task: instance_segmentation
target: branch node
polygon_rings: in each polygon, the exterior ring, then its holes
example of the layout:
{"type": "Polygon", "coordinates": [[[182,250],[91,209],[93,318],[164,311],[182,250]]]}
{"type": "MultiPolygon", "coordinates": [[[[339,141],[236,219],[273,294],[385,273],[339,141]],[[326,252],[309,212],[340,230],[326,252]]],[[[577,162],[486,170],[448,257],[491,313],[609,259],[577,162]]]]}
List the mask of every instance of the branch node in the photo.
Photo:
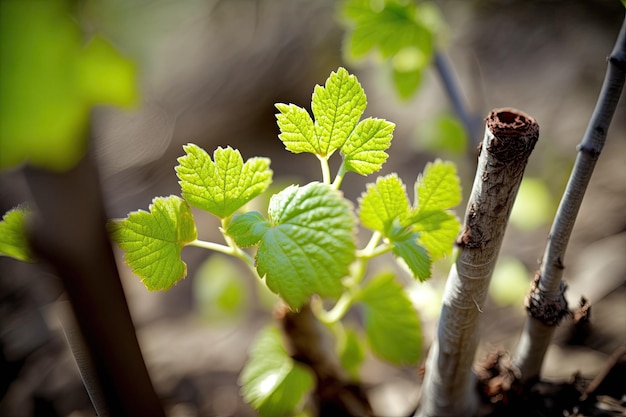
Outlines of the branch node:
{"type": "Polygon", "coordinates": [[[540,321],[547,326],[554,327],[559,325],[562,319],[571,315],[565,295],[567,286],[562,280],[560,283],[559,292],[555,295],[550,295],[540,289],[539,282],[541,278],[541,273],[537,271],[528,294],[525,299],[525,306],[530,316],[540,321]]]}
{"type": "MultiPolygon", "coordinates": [[[[581,153],[585,153],[589,155],[594,159],[598,159],[601,153],[601,150],[595,147],[590,146],[586,146],[586,145],[582,143],[577,146],[577,151],[581,153]]],[[[603,128],[599,126],[595,128],[595,133],[598,135],[604,135],[606,134],[603,128]]]]}

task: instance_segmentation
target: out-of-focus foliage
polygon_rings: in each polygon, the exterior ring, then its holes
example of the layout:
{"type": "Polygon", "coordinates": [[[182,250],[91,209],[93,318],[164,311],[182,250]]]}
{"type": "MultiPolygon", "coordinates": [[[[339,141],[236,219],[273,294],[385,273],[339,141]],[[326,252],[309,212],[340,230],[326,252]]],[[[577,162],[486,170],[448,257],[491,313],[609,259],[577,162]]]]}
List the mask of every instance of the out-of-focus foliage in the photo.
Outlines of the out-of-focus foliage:
{"type": "Polygon", "coordinates": [[[85,149],[89,115],[92,106],[98,104],[133,105],[137,99],[135,81],[136,71],[132,62],[122,57],[109,42],[98,36],[84,40],[80,29],[72,15],[71,3],[63,0],[0,1],[0,121],[0,168],[6,168],[27,161],[37,166],[55,170],[65,170],[71,168],[82,155],[85,149]]]}
{"type": "Polygon", "coordinates": [[[545,183],[539,179],[533,178],[524,178],[520,186],[512,211],[510,218],[510,222],[517,227],[524,230],[530,230],[547,224],[553,218],[555,210],[553,199],[545,183]]]}
{"type": "Polygon", "coordinates": [[[449,115],[444,114],[433,118],[425,122],[419,129],[417,133],[417,137],[414,143],[416,148],[423,149],[433,152],[443,152],[459,156],[463,155],[467,149],[468,139],[467,134],[462,125],[457,119],[449,115]]]}
{"type": "Polygon", "coordinates": [[[413,1],[405,0],[346,0],[340,6],[340,17],[348,29],[344,45],[344,54],[347,60],[354,60],[363,57],[374,49],[381,58],[389,62],[393,81],[399,96],[406,99],[412,96],[420,85],[423,70],[430,62],[433,55],[436,34],[441,26],[441,19],[438,10],[431,4],[427,2],[417,4],[413,1]]]}
{"type": "Polygon", "coordinates": [[[214,254],[204,261],[194,274],[193,287],[193,295],[202,318],[210,322],[229,321],[240,317],[245,308],[247,297],[245,278],[233,262],[224,255],[214,254]]]}
{"type": "Polygon", "coordinates": [[[529,275],[528,271],[520,261],[514,258],[503,258],[498,262],[493,273],[489,289],[489,293],[493,299],[497,304],[503,306],[512,305],[519,305],[523,302],[524,298],[528,291],[529,281],[529,275]]]}

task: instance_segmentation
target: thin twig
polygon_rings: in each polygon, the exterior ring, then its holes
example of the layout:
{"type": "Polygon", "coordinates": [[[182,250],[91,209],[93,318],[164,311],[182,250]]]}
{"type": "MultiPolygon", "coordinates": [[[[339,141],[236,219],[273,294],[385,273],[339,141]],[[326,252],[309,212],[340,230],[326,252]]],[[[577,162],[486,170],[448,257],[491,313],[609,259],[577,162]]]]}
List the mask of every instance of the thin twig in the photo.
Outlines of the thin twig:
{"type": "Polygon", "coordinates": [[[562,280],[565,253],[573,227],[587,187],[606,138],[608,130],[622,91],[626,76],[626,17],[613,50],[608,59],[609,64],[601,91],[593,114],[581,143],[578,147],[578,153],[574,167],[557,212],[548,240],[540,270],[537,274],[527,300],[528,317],[519,343],[514,362],[520,368],[523,382],[538,378],[544,357],[556,326],[562,318],[568,315],[567,301],[564,296],[565,286],[562,280]]]}
{"type": "Polygon", "coordinates": [[[474,146],[478,145],[479,141],[480,130],[482,126],[482,122],[481,118],[468,112],[460,93],[460,89],[457,82],[456,82],[449,64],[442,52],[436,51],[434,55],[434,61],[435,67],[441,79],[444,88],[452,106],[457,116],[461,122],[469,138],[474,146]]]}

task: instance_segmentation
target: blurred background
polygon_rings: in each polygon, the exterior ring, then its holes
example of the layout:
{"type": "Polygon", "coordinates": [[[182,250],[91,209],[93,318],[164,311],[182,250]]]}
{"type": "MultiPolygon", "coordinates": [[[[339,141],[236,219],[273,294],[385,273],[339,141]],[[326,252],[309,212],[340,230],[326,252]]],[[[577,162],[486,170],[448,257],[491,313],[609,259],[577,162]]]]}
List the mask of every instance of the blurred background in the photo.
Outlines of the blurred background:
{"type": "MultiPolygon", "coordinates": [[[[369,98],[365,116],[383,117],[397,124],[389,158],[380,175],[397,171],[409,190],[426,163],[439,157],[457,163],[466,199],[473,181],[478,137],[468,137],[456,117],[435,66],[424,69],[418,92],[407,100],[398,98],[384,64],[375,55],[357,61],[343,53],[346,28],[336,0],[307,0],[88,0],[77,3],[75,18],[87,36],[99,32],[138,67],[139,100],[134,109],[97,107],[92,114],[93,148],[100,173],[108,217],[121,218],[131,211],[147,208],[153,197],[180,193],[174,169],[184,144],[195,143],[211,153],[219,146],[239,148],[244,157],[270,156],[277,186],[320,179],[318,161],[311,155],[291,155],[278,139],[274,103],[293,103],[309,109],[314,84],[320,84],[341,65],[357,76],[369,98]]],[[[468,111],[480,123],[493,107],[515,107],[534,117],[540,125],[540,139],[530,160],[492,284],[491,296],[481,324],[483,342],[479,355],[494,346],[514,349],[524,320],[523,298],[544,250],[548,231],[602,84],[609,56],[624,16],[624,6],[617,0],[582,1],[443,0],[432,3],[442,18],[435,45],[450,66],[468,111]]],[[[145,359],[157,391],[171,416],[238,416],[255,414],[241,399],[237,379],[255,332],[272,318],[272,297],[255,284],[244,266],[197,248],[183,249],[190,275],[166,293],[148,292],[116,253],[126,294],[145,359]]],[[[622,97],[576,224],[565,261],[571,308],[584,293],[593,304],[593,331],[573,344],[567,323],[560,327],[543,370],[547,378],[566,379],[577,370],[590,377],[596,374],[608,356],[625,341],[626,319],[626,104],[622,97]]],[[[46,268],[0,257],[0,344],[2,351],[0,414],[8,416],[50,415],[93,416],[93,412],[58,321],[68,310],[59,282],[46,268]]],[[[416,402],[420,380],[416,369],[396,369],[369,358],[361,376],[370,391],[373,405],[380,415],[396,415],[410,409],[416,402]]],[[[432,339],[449,260],[436,266],[435,278],[425,284],[408,286],[422,319],[425,350],[432,339]]],[[[2,213],[30,198],[19,167],[0,172],[0,209],[2,213]]],[[[217,220],[195,211],[200,239],[220,241],[217,220]]],[[[348,174],[341,189],[354,202],[375,177],[363,178],[348,174]]],[[[463,203],[456,211],[462,217],[463,203]]]]}

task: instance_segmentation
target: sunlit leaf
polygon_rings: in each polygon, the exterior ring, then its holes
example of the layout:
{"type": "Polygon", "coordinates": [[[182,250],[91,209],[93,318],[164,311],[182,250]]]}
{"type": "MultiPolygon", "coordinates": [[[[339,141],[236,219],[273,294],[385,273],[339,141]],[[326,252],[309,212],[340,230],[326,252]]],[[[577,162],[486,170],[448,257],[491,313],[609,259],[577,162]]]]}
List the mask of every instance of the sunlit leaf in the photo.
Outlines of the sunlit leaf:
{"type": "Polygon", "coordinates": [[[130,213],[126,219],[108,222],[108,228],[113,240],[123,249],[126,262],[149,290],[167,290],[187,275],[187,265],[181,260],[181,252],[183,247],[197,238],[195,223],[189,205],[178,196],[156,197],[149,207],[149,212],[141,210],[130,213]]]}
{"type": "Polygon", "coordinates": [[[213,160],[208,153],[196,145],[190,144],[184,146],[186,155],[178,158],[179,165],[175,168],[180,181],[183,198],[193,206],[207,211],[221,218],[229,217],[237,210],[264,191],[271,184],[273,172],[269,168],[270,162],[268,158],[254,157],[244,162],[240,152],[229,147],[216,149],[213,160]]]}
{"type": "Polygon", "coordinates": [[[386,235],[390,232],[393,222],[405,217],[410,209],[408,198],[406,194],[405,186],[396,174],[391,174],[384,177],[379,177],[375,184],[368,184],[366,191],[361,197],[359,201],[359,217],[362,224],[369,228],[380,232],[386,235]]]}
{"type": "Polygon", "coordinates": [[[0,224],[0,255],[8,256],[21,261],[30,262],[34,261],[28,241],[26,229],[26,223],[30,210],[24,206],[19,206],[5,213],[0,224]]]}
{"type": "Polygon", "coordinates": [[[283,346],[280,331],[272,326],[264,329],[258,334],[250,350],[249,358],[240,375],[240,381],[244,400],[248,403],[263,417],[285,416],[293,413],[306,395],[314,386],[314,378],[311,371],[295,362],[288,354],[283,346]]]}
{"type": "Polygon", "coordinates": [[[358,124],[367,102],[365,94],[356,77],[343,68],[339,68],[336,72],[332,72],[324,86],[317,85],[314,90],[311,106],[314,117],[314,121],[305,109],[292,104],[288,105],[280,103],[275,106],[281,112],[276,115],[278,124],[281,132],[279,137],[289,151],[296,153],[306,152],[313,153],[323,158],[327,158],[344,145],[349,136],[358,124]]]}

